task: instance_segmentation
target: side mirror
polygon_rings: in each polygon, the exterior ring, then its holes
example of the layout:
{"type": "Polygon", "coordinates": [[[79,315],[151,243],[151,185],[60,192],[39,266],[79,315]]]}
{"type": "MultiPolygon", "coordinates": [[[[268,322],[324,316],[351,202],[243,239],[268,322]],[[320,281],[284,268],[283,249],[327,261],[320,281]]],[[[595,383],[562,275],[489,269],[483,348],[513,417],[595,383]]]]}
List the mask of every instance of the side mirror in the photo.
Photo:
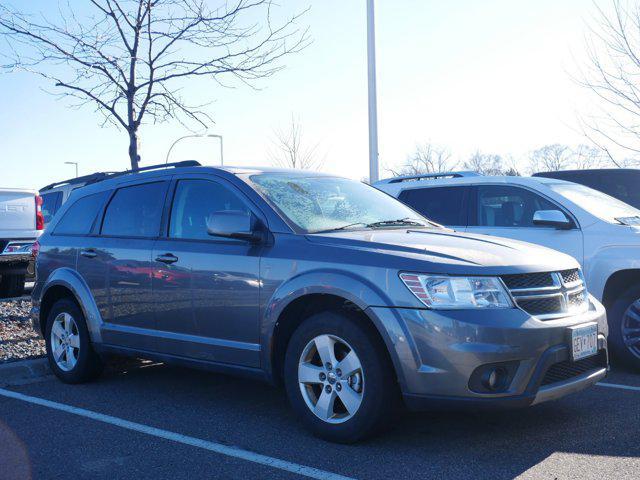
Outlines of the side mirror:
{"type": "Polygon", "coordinates": [[[533,218],[533,224],[536,225],[554,227],[560,229],[569,229],[573,227],[573,223],[562,211],[556,210],[541,210],[535,212],[533,218]]]}
{"type": "Polygon", "coordinates": [[[248,241],[252,243],[258,243],[263,240],[263,235],[258,226],[258,221],[252,214],[242,211],[236,211],[231,210],[227,211],[220,211],[210,214],[206,221],[208,235],[248,241]]]}

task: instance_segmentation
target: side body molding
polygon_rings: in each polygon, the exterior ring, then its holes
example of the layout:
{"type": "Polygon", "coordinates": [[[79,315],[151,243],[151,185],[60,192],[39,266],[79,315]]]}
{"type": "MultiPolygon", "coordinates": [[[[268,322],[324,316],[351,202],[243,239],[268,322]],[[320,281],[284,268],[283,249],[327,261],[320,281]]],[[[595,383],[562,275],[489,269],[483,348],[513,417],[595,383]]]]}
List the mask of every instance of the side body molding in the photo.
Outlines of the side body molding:
{"type": "Polygon", "coordinates": [[[101,330],[103,320],[89,288],[79,273],[72,269],[68,268],[60,268],[53,271],[44,283],[45,287],[39,292],[34,291],[34,296],[39,306],[49,290],[54,287],[59,286],[69,289],[73,294],[84,314],[87,324],[91,341],[95,343],[102,343],[101,330]]]}

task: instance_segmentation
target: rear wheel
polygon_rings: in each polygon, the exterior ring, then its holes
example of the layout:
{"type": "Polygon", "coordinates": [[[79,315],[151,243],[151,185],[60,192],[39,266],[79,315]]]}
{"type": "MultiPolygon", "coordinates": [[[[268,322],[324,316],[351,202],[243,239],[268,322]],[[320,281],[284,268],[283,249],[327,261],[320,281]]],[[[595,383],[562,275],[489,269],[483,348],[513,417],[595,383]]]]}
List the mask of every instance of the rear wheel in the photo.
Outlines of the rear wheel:
{"type": "Polygon", "coordinates": [[[303,322],[294,333],[289,343],[285,360],[285,384],[290,401],[293,407],[313,433],[326,440],[343,443],[352,443],[372,434],[391,421],[398,394],[393,369],[383,343],[361,320],[335,312],[325,312],[313,316],[303,322]]]}
{"type": "Polygon", "coordinates": [[[25,281],[25,275],[3,275],[0,279],[0,298],[8,298],[17,297],[22,295],[24,291],[25,281]]]}
{"type": "Polygon", "coordinates": [[[102,372],[103,366],[102,360],[92,347],[84,316],[77,304],[69,299],[61,299],[56,302],[48,315],[45,334],[47,354],[51,369],[59,379],[66,383],[81,383],[95,378],[102,372]]]}
{"type": "Polygon", "coordinates": [[[609,313],[609,323],[610,327],[609,338],[609,342],[617,359],[630,366],[640,369],[640,284],[630,288],[624,293],[613,303],[609,313]]]}

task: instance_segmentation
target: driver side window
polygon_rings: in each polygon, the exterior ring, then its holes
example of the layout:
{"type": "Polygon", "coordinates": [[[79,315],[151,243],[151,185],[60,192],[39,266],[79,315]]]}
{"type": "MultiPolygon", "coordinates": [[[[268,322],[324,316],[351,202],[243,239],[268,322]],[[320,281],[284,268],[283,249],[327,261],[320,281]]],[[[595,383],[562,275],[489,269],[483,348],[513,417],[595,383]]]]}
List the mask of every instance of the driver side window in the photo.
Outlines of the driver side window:
{"type": "Polygon", "coordinates": [[[215,238],[207,233],[207,218],[214,213],[224,211],[240,211],[249,214],[249,210],[245,204],[235,193],[225,186],[214,181],[197,179],[179,180],[176,188],[171,211],[169,236],[173,238],[207,240],[215,238]]]}
{"type": "Polygon", "coordinates": [[[536,211],[543,210],[561,210],[556,205],[539,195],[523,188],[508,186],[489,185],[485,186],[479,185],[477,189],[477,220],[478,226],[493,227],[508,227],[545,228],[533,223],[533,217],[536,211]]]}

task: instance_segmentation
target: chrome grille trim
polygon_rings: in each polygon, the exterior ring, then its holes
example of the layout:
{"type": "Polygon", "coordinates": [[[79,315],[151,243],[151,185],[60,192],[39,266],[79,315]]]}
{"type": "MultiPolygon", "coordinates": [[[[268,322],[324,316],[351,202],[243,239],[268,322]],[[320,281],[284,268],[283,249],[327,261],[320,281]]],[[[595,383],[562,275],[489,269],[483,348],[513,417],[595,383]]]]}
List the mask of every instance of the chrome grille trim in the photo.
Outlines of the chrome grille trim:
{"type": "MultiPolygon", "coordinates": [[[[541,320],[549,320],[567,317],[587,311],[589,307],[588,300],[588,295],[583,275],[579,269],[574,269],[555,272],[531,274],[541,286],[539,279],[545,275],[549,275],[551,282],[551,286],[543,286],[509,289],[508,285],[514,276],[506,276],[502,280],[509,291],[515,304],[524,311],[541,320]],[[533,311],[535,305],[542,305],[535,300],[558,300],[558,310],[554,312],[542,313],[527,310],[527,306],[533,311]],[[582,294],[582,302],[575,297],[582,294]]],[[[521,285],[526,274],[519,274],[517,283],[521,285]]],[[[545,280],[545,284],[550,283],[545,280]]]]}

